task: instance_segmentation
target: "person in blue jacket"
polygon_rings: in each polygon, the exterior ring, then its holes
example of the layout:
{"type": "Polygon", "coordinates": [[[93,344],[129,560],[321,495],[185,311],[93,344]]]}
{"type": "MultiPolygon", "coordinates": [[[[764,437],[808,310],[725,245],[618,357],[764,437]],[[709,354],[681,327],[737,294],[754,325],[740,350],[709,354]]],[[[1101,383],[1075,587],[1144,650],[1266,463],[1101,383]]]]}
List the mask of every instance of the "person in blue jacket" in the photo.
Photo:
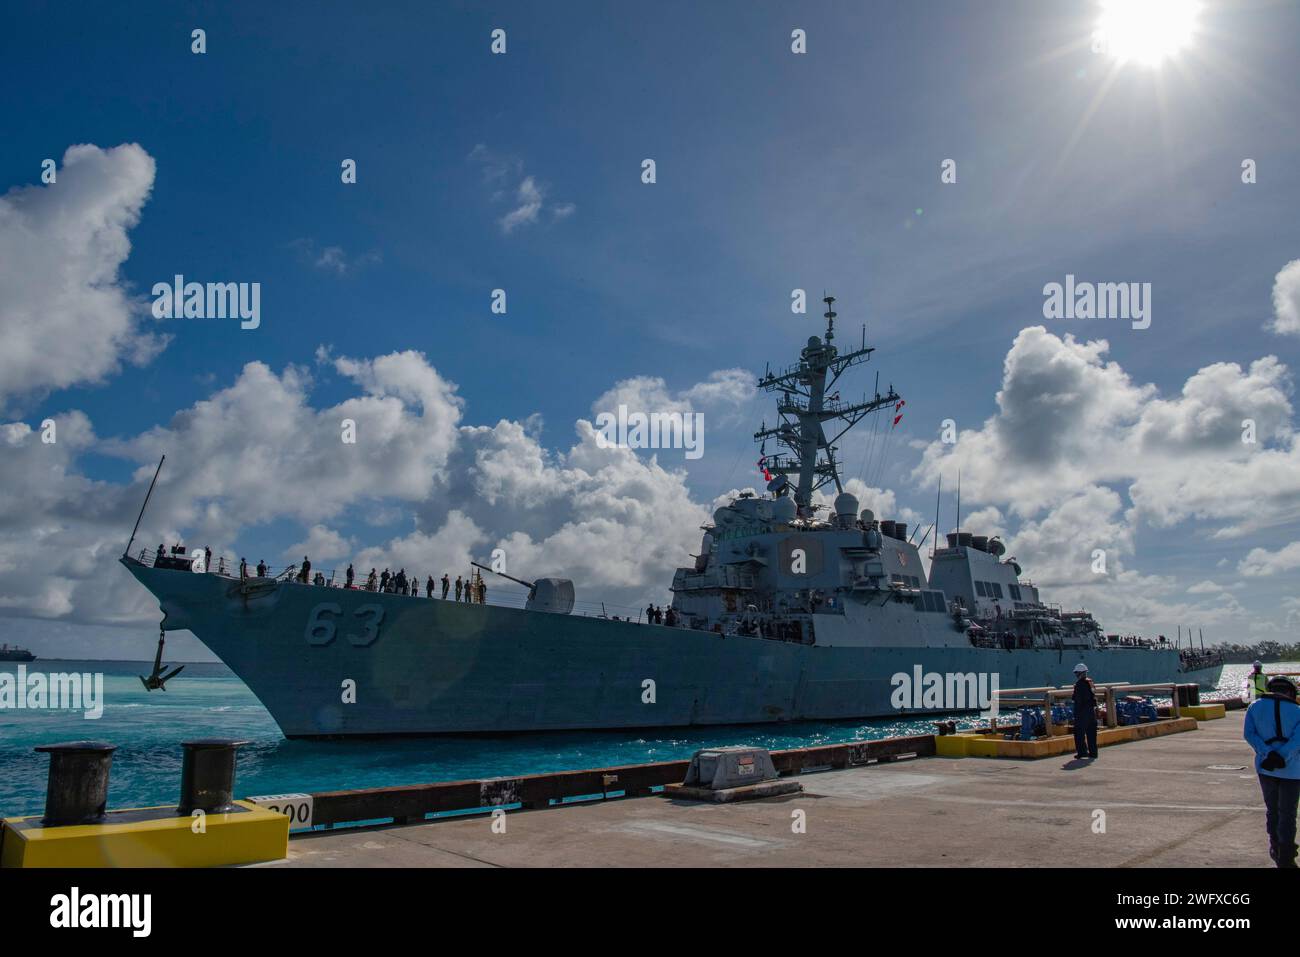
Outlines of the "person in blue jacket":
{"type": "Polygon", "coordinates": [[[1266,826],[1269,836],[1270,856],[1279,868],[1296,868],[1297,846],[1296,842],[1297,808],[1300,803],[1300,711],[1295,684],[1287,677],[1275,676],[1267,682],[1267,695],[1252,703],[1245,716],[1243,734],[1256,753],[1256,767],[1266,807],[1266,826]]]}

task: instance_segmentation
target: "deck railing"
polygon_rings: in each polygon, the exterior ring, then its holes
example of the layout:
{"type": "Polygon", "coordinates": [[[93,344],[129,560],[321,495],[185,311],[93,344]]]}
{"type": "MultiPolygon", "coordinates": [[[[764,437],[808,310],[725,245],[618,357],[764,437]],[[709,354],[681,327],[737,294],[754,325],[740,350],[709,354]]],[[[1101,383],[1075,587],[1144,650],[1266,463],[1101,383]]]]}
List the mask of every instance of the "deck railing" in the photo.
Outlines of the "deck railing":
{"type": "MultiPolygon", "coordinates": [[[[637,623],[645,623],[645,609],[601,601],[575,600],[573,613],[591,617],[624,620],[637,623]]],[[[490,583],[487,590],[487,604],[523,609],[528,601],[528,591],[517,587],[490,583]]],[[[313,567],[306,585],[315,587],[344,588],[346,580],[346,569],[318,569],[313,567]],[[324,584],[316,584],[317,573],[321,576],[324,584]]],[[[214,555],[209,573],[235,580],[240,578],[240,562],[214,555]]],[[[265,577],[280,582],[293,582],[298,578],[299,567],[296,563],[278,568],[269,568],[265,577]]],[[[131,558],[147,567],[155,567],[157,559],[157,550],[145,548],[131,558]]],[[[427,578],[415,579],[417,587],[414,594],[399,597],[427,599],[427,578]]],[[[173,555],[168,548],[163,557],[186,561],[191,559],[198,553],[194,551],[173,555]]],[[[368,571],[365,576],[356,575],[353,584],[355,589],[367,591],[368,571]]],[[[434,599],[442,599],[440,577],[435,579],[434,599]]],[[[446,600],[456,601],[453,582],[446,600]]],[[[256,565],[249,564],[249,578],[256,577],[256,565]]],[[[463,601],[474,604],[466,597],[463,601]]]]}

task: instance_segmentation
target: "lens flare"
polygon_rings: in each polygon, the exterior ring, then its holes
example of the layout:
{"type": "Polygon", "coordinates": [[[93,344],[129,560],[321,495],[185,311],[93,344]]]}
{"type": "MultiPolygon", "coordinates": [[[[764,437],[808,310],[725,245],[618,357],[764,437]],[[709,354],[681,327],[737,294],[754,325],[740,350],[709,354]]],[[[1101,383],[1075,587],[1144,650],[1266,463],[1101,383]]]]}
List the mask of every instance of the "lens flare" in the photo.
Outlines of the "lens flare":
{"type": "Polygon", "coordinates": [[[1199,5],[1191,0],[1103,0],[1097,28],[1097,36],[1104,50],[1120,62],[1132,61],[1150,67],[1156,66],[1188,45],[1195,34],[1199,5]]]}

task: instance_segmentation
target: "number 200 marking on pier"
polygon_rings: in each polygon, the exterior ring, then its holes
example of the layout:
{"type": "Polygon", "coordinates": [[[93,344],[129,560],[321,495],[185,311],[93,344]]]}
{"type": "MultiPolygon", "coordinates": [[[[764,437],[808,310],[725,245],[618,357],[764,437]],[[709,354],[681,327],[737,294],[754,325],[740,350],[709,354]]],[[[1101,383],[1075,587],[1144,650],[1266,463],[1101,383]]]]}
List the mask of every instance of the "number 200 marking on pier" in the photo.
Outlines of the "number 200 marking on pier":
{"type": "MultiPolygon", "coordinates": [[[[325,615],[342,616],[342,608],[336,603],[328,602],[316,605],[311,611],[305,630],[306,641],[311,645],[320,646],[328,645],[335,637],[337,628],[335,619],[325,615]]],[[[379,631],[384,615],[384,608],[378,604],[368,604],[359,607],[353,612],[353,616],[363,621],[365,631],[360,635],[349,633],[345,635],[347,641],[355,647],[365,647],[374,643],[379,636],[379,631]]]]}

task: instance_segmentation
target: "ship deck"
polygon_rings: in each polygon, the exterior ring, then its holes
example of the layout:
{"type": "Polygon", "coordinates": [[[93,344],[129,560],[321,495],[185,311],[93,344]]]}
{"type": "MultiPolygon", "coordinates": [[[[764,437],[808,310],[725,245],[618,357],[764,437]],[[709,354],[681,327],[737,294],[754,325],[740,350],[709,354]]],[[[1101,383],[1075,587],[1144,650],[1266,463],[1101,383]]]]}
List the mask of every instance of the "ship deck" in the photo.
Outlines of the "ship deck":
{"type": "Polygon", "coordinates": [[[1033,761],[922,758],[800,775],[803,793],[736,804],[700,804],[653,796],[507,813],[505,834],[494,833],[489,816],[453,818],[410,825],[308,833],[291,839],[288,859],[256,867],[519,867],[918,866],[1269,867],[1262,802],[1250,748],[1241,738],[1244,711],[1230,711],[1225,719],[1201,723],[1199,730],[1104,748],[1095,764],[1057,758],[1033,761]],[[791,832],[796,810],[806,814],[806,833],[791,832]],[[1105,811],[1105,833],[1094,833],[1097,810],[1105,811]]]}

